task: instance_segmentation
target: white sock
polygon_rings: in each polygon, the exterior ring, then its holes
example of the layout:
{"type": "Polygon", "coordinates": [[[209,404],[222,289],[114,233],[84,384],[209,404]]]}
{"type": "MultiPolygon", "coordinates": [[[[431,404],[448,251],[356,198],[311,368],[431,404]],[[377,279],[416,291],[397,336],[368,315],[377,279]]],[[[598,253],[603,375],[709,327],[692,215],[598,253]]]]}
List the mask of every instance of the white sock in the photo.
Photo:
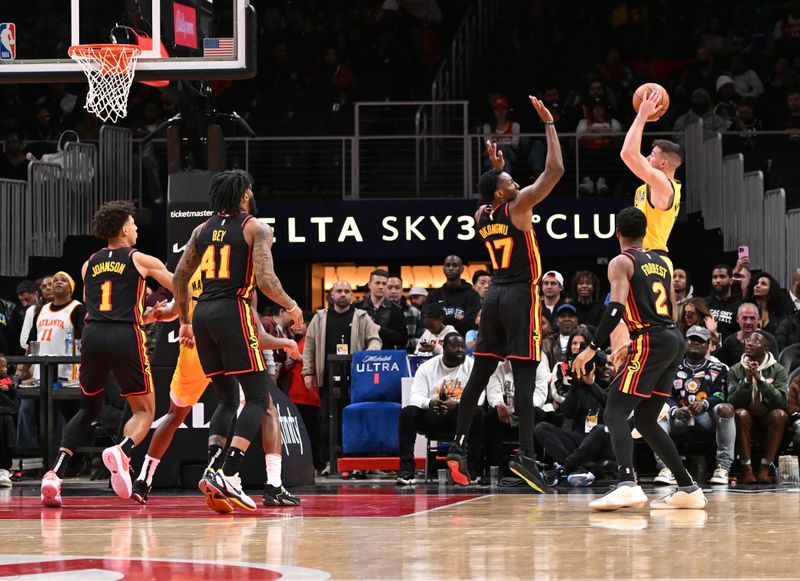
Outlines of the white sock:
{"type": "Polygon", "coordinates": [[[282,486],[281,473],[281,468],[282,458],[280,454],[265,454],[265,460],[267,475],[267,484],[279,488],[282,486]]]}
{"type": "Polygon", "coordinates": [[[156,469],[159,463],[160,463],[160,459],[150,457],[150,456],[146,454],[141,471],[138,478],[140,480],[144,480],[149,487],[152,483],[152,480],[156,469]]]}
{"type": "Polygon", "coordinates": [[[764,458],[761,459],[761,464],[764,465],[771,465],[771,462],[768,460],[764,458]]]}
{"type": "Polygon", "coordinates": [[[740,459],[740,463],[745,466],[746,466],[751,464],[751,460],[749,459],[745,461],[745,460],[740,459]]]}

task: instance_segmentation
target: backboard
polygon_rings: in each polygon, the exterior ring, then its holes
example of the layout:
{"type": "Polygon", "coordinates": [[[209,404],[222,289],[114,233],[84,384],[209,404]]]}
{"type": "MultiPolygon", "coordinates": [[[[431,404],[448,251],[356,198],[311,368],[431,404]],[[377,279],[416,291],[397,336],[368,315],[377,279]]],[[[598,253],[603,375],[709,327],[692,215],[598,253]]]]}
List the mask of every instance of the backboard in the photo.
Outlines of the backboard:
{"type": "Polygon", "coordinates": [[[67,55],[70,45],[104,43],[111,43],[112,29],[117,37],[129,27],[139,34],[139,44],[143,51],[135,71],[135,80],[205,80],[250,78],[256,73],[256,22],[255,11],[249,0],[22,0],[0,2],[0,83],[84,82],[85,78],[79,66],[67,55]]]}

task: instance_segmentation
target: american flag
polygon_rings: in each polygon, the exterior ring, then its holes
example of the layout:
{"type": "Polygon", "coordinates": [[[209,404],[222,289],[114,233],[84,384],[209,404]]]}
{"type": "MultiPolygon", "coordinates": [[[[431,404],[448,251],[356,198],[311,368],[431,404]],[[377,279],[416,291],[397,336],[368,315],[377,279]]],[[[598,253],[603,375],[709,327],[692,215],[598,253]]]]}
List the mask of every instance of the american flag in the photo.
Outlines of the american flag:
{"type": "Polygon", "coordinates": [[[234,38],[203,38],[203,57],[234,57],[234,38]]]}

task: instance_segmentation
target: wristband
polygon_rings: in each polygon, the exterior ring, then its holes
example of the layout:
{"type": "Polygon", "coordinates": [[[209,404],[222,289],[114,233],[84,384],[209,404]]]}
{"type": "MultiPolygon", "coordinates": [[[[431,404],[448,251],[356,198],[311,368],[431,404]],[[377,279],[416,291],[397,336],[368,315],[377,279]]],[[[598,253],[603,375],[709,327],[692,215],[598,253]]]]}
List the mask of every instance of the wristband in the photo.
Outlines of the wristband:
{"type": "Polygon", "coordinates": [[[593,340],[591,341],[590,341],[588,346],[589,348],[594,350],[597,351],[599,350],[599,346],[595,344],[593,340]]]}
{"type": "Polygon", "coordinates": [[[292,311],[296,308],[298,308],[298,304],[296,301],[292,301],[293,305],[289,308],[285,310],[288,312],[292,311]]]}
{"type": "Polygon", "coordinates": [[[543,121],[542,123],[545,125],[554,125],[554,121],[543,121]]]}

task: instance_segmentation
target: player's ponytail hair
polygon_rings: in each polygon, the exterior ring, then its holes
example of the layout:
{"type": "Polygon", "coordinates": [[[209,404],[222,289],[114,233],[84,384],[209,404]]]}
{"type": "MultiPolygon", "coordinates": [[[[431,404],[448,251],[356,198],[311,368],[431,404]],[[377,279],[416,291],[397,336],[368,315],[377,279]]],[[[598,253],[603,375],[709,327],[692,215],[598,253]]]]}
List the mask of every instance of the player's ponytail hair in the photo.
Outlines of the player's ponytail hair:
{"type": "Polygon", "coordinates": [[[240,208],[240,202],[245,192],[248,188],[252,188],[253,182],[252,176],[248,172],[238,169],[218,173],[211,178],[209,195],[211,208],[215,212],[226,214],[230,214],[238,212],[240,208]]]}

